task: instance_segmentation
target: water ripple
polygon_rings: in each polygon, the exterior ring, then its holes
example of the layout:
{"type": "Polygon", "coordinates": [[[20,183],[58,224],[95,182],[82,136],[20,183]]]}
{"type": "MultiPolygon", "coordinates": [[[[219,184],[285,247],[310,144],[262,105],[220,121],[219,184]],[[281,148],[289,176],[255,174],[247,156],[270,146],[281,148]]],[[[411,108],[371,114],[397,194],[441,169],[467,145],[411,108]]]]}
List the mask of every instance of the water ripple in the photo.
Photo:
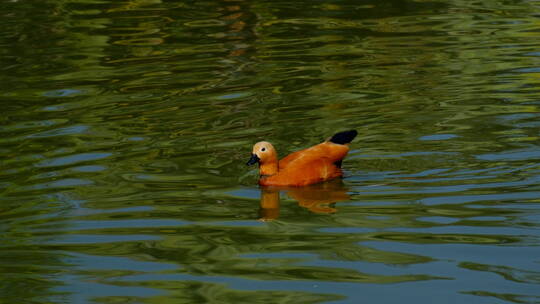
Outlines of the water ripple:
{"type": "Polygon", "coordinates": [[[109,157],[112,153],[103,152],[101,153],[83,153],[61,157],[56,157],[58,158],[44,160],[36,164],[37,167],[50,167],[65,166],[75,164],[82,162],[88,162],[98,160],[109,157]]]}

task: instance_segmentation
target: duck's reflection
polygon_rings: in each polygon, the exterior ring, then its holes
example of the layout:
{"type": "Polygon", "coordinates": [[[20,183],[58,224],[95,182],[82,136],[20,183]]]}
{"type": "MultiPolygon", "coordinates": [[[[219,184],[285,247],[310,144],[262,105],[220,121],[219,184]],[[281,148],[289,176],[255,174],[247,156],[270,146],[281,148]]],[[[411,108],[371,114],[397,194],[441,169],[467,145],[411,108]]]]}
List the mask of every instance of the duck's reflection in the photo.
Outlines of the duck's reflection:
{"type": "Polygon", "coordinates": [[[318,184],[302,187],[265,187],[261,188],[261,197],[259,214],[261,220],[271,220],[279,218],[280,200],[280,191],[285,192],[288,196],[297,201],[299,205],[315,213],[334,213],[337,211],[333,205],[337,202],[350,200],[350,196],[347,194],[348,190],[343,183],[341,179],[335,179],[330,181],[318,184]]]}

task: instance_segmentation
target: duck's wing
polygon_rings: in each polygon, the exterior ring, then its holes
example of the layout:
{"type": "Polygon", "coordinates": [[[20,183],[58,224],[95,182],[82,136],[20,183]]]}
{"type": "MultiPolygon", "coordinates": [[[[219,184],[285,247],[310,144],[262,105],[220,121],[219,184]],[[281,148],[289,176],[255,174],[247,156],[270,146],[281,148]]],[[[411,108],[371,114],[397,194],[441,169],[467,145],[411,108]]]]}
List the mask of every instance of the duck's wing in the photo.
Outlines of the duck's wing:
{"type": "Polygon", "coordinates": [[[329,158],[331,162],[336,164],[336,166],[341,167],[341,160],[345,157],[349,150],[347,144],[351,142],[357,135],[357,130],[350,130],[348,131],[340,132],[335,134],[326,141],[322,143],[309,148],[294,152],[285,157],[279,161],[279,170],[284,169],[292,163],[302,160],[305,161],[311,161],[312,159],[323,158],[329,158]]]}
{"type": "Polygon", "coordinates": [[[279,161],[278,165],[280,170],[284,169],[285,168],[291,163],[295,161],[304,157],[305,155],[305,151],[309,149],[302,149],[304,150],[297,151],[290,154],[285,157],[279,161]]]}
{"type": "Polygon", "coordinates": [[[297,166],[305,166],[301,163],[308,163],[319,159],[323,159],[327,162],[332,163],[339,167],[341,160],[348,154],[349,149],[347,145],[336,144],[331,142],[324,142],[314,146],[307,149],[301,150],[290,154],[281,160],[279,162],[279,169],[282,170],[292,165],[297,166]]]}

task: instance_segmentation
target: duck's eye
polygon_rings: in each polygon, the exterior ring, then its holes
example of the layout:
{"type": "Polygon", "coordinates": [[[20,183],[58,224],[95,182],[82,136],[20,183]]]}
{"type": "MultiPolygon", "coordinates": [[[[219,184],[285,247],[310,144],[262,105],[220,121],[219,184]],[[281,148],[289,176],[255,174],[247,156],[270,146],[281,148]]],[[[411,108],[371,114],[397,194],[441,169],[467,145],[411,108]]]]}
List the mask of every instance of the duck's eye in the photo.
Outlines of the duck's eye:
{"type": "Polygon", "coordinates": [[[264,147],[262,148],[261,149],[262,152],[266,151],[266,148],[264,147]]]}

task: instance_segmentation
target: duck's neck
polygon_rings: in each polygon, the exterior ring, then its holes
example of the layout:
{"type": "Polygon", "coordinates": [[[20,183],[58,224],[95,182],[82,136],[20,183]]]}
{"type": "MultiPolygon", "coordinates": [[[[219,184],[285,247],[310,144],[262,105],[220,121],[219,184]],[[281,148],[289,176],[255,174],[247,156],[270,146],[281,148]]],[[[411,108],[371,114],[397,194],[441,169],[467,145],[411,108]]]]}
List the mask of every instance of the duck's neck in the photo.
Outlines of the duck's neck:
{"type": "Polygon", "coordinates": [[[278,162],[276,159],[275,161],[265,162],[264,164],[260,164],[259,168],[259,172],[261,176],[269,176],[277,174],[278,170],[278,162]]]}

